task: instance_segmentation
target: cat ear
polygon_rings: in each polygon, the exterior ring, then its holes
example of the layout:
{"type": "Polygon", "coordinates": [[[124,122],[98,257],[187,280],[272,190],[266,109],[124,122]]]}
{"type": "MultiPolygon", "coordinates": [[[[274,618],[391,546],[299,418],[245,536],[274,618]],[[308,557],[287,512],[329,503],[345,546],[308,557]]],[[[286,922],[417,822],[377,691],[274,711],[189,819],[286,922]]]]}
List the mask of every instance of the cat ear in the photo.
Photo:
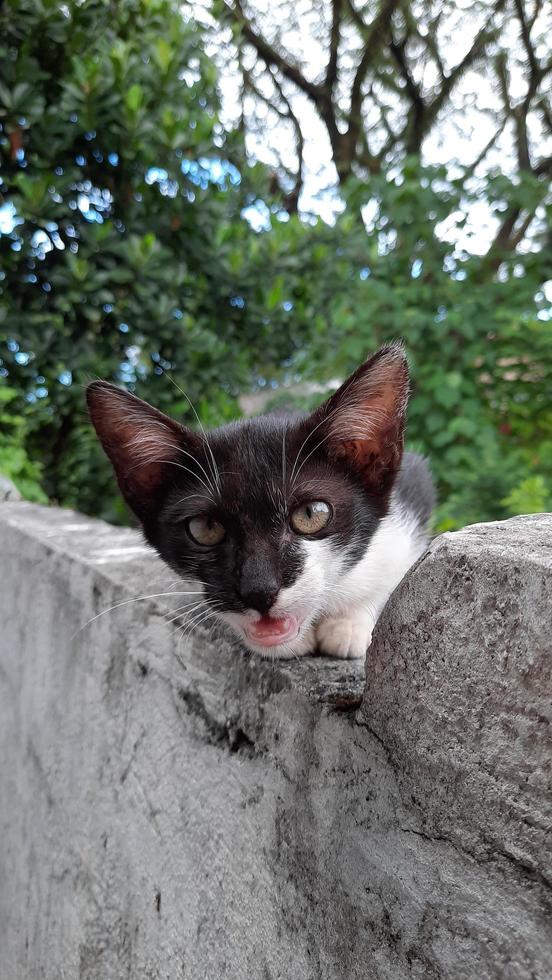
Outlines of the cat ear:
{"type": "MultiPolygon", "coordinates": [[[[408,366],[403,346],[399,343],[383,347],[358,368],[315,414],[314,421],[325,440],[324,444],[332,457],[345,462],[360,474],[367,487],[373,492],[384,494],[391,489],[393,479],[400,466],[402,456],[404,427],[409,390],[408,366]]],[[[313,439],[319,434],[313,432],[313,439]]]]}
{"type": "Polygon", "coordinates": [[[86,388],[86,396],[90,417],[103,447],[114,468],[121,491],[128,504],[140,518],[144,518],[153,507],[159,490],[163,483],[171,480],[175,466],[182,464],[184,443],[188,452],[199,439],[193,433],[134,395],[107,382],[93,382],[86,388]]]}

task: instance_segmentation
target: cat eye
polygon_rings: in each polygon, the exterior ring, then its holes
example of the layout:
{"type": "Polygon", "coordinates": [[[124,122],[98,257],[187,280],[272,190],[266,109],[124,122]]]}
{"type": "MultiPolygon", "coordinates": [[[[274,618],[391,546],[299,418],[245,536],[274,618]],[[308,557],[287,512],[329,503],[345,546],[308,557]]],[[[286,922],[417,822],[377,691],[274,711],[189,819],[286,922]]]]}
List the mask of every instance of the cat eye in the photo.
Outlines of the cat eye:
{"type": "Polygon", "coordinates": [[[322,501],[312,501],[304,504],[298,507],[292,512],[290,520],[293,529],[299,534],[312,535],[322,530],[329,523],[331,516],[331,509],[329,505],[322,501]]]}
{"type": "Polygon", "coordinates": [[[224,539],[226,532],[224,526],[212,517],[204,516],[197,516],[189,519],[187,523],[187,529],[192,540],[198,544],[205,546],[212,547],[218,544],[224,539]]]}

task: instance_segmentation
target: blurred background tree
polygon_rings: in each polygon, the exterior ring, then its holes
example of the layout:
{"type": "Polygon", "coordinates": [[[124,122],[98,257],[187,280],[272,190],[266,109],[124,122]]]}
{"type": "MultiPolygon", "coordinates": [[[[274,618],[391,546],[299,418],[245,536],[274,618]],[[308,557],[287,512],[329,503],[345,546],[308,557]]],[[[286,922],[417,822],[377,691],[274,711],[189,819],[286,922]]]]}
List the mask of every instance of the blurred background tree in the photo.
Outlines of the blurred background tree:
{"type": "MultiPolygon", "coordinates": [[[[401,167],[407,156],[452,165],[460,152],[464,181],[493,170],[497,163],[510,177],[531,174],[545,183],[552,175],[552,111],[550,102],[552,69],[552,7],[543,0],[377,0],[277,0],[268,4],[255,0],[203,0],[214,51],[223,78],[237,78],[238,88],[234,117],[248,133],[250,144],[257,156],[270,128],[288,129],[289,140],[268,140],[269,156],[288,188],[288,208],[297,209],[313,132],[328,144],[338,184],[345,188],[352,175],[369,184],[371,177],[401,167]]],[[[518,246],[539,216],[540,195],[512,202],[489,245],[495,258],[518,246]]]]}
{"type": "Polygon", "coordinates": [[[552,210],[551,7],[537,0],[454,3],[325,0],[272,4],[209,0],[184,7],[168,0],[54,4],[48,0],[13,0],[0,6],[0,382],[0,470],[9,472],[27,496],[47,497],[114,520],[126,519],[84,414],[82,384],[98,375],[125,384],[164,409],[194,422],[183,388],[209,425],[238,415],[240,394],[257,390],[288,400],[287,383],[337,381],[379,343],[402,335],[408,345],[415,385],[408,430],[409,444],[430,456],[442,497],[435,525],[440,529],[552,507],[552,210]]]}

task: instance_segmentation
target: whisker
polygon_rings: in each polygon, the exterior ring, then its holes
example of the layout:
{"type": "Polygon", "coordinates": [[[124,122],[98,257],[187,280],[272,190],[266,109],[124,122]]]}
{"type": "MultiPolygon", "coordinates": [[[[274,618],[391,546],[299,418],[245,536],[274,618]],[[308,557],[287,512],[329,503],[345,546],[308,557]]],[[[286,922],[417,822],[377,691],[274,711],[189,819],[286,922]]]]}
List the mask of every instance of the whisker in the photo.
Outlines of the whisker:
{"type": "Polygon", "coordinates": [[[178,505],[187,501],[194,498],[202,499],[208,501],[211,505],[213,502],[213,498],[210,496],[202,494],[191,494],[186,496],[179,499],[175,504],[178,505]]]}
{"type": "Polygon", "coordinates": [[[338,406],[327,415],[325,415],[315,427],[309,431],[297,453],[292,469],[290,477],[291,489],[292,490],[296,481],[294,478],[295,470],[302,451],[310,438],[317,430],[322,425],[330,420],[339,410],[339,406],[338,406]]]}
{"type": "Polygon", "coordinates": [[[210,477],[201,463],[192,454],[180,447],[178,447],[178,451],[185,455],[189,457],[199,466],[207,481],[208,487],[212,492],[215,497],[217,494],[217,488],[214,486],[210,477]]]}
{"type": "Polygon", "coordinates": [[[168,624],[174,622],[178,619],[191,614],[201,606],[203,606],[208,600],[203,599],[196,603],[191,606],[184,604],[175,611],[177,614],[166,620],[168,624]]]}
{"type": "MultiPolygon", "coordinates": [[[[350,416],[343,415],[344,426],[347,430],[348,436],[359,441],[365,441],[370,438],[370,434],[367,421],[360,430],[355,429],[353,423],[359,422],[356,417],[352,420],[350,416]]],[[[335,432],[331,426],[330,429],[326,435],[308,454],[302,462],[295,474],[292,485],[292,490],[295,485],[301,470],[308,460],[323,444],[326,440],[335,435],[335,432]]],[[[334,410],[327,415],[308,435],[312,435],[323,422],[328,422],[341,410],[339,405],[334,410]]],[[[298,453],[294,464],[294,468],[299,459],[299,456],[309,437],[307,436],[302,445],[298,453]]],[[[373,414],[376,422],[377,409],[374,409],[373,414]]]]}
{"type": "Polygon", "coordinates": [[[203,610],[192,619],[192,621],[182,625],[182,627],[177,627],[174,632],[175,634],[180,628],[184,629],[179,639],[178,650],[182,642],[185,637],[190,636],[194,629],[195,629],[209,618],[215,616],[222,604],[220,604],[216,607],[210,608],[206,611],[203,610]]]}
{"type": "Polygon", "coordinates": [[[180,625],[183,627],[188,627],[195,617],[190,618],[190,615],[200,608],[200,612],[196,616],[201,616],[205,610],[206,606],[209,609],[217,609],[223,606],[222,600],[213,600],[206,598],[204,598],[193,605],[192,608],[186,609],[180,614],[183,617],[188,614],[185,622],[180,625]]]}
{"type": "MultiPolygon", "coordinates": [[[[147,460],[147,463],[157,463],[176,466],[189,473],[202,484],[207,491],[211,491],[212,489],[200,476],[188,467],[184,466],[184,465],[173,460],[167,459],[154,458],[147,460]]],[[[129,469],[129,473],[142,465],[146,465],[143,460],[129,469]]],[[[164,448],[170,448],[171,450],[175,447],[169,447],[165,446],[164,448]]]]}
{"type": "Polygon", "coordinates": [[[103,610],[83,624],[72,636],[71,640],[83,630],[92,623],[104,615],[118,608],[136,602],[150,600],[158,597],[184,595],[194,595],[201,594],[199,590],[187,592],[181,591],[177,592],[173,591],[159,593],[136,597],[119,602],[103,610]]]}
{"type": "MultiPolygon", "coordinates": [[[[301,663],[300,658],[294,652],[290,645],[287,642],[282,645],[286,652],[291,653],[293,657],[299,665],[301,663]]],[[[282,659],[278,657],[273,656],[272,659],[275,667],[276,661],[282,659]]]]}
{"type": "Polygon", "coordinates": [[[165,370],[165,374],[168,379],[187,401],[190,407],[193,412],[202,432],[205,446],[208,450],[211,458],[212,468],[212,475],[219,492],[221,491],[221,484],[219,472],[214,455],[205,430],[198,414],[191,400],[187,394],[174,380],[165,370]]]}
{"type": "Polygon", "coordinates": [[[330,438],[331,434],[329,431],[308,454],[301,463],[296,472],[292,487],[292,490],[295,485],[301,471],[304,466],[308,461],[313,454],[330,438]]]}

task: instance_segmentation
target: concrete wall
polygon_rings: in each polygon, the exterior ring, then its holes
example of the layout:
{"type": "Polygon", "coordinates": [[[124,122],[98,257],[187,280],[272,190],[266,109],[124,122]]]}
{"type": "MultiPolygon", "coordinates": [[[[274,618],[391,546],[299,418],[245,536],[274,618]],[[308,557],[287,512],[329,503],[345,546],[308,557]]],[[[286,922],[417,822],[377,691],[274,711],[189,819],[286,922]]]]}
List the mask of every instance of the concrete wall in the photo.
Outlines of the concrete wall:
{"type": "Polygon", "coordinates": [[[170,591],[174,579],[133,531],[117,530],[70,512],[11,501],[0,505],[0,972],[2,980],[399,980],[410,978],[548,980],[552,976],[551,759],[552,517],[541,514],[439,537],[398,589],[380,620],[365,671],[361,665],[317,659],[274,665],[249,657],[220,637],[211,640],[200,628],[191,639],[166,620],[181,600],[170,596],[127,604],[127,598],[170,591]]]}

